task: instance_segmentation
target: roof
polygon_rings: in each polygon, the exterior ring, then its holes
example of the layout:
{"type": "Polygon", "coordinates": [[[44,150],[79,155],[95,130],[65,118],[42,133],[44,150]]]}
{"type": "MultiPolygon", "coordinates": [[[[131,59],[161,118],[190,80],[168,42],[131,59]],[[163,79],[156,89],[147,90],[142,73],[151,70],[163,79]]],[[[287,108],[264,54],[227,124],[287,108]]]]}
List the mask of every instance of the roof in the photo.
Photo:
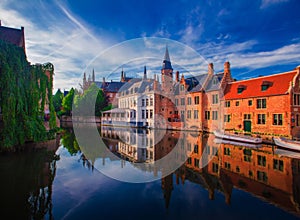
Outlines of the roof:
{"type": "Polygon", "coordinates": [[[226,88],[225,93],[225,99],[237,99],[253,97],[261,97],[279,95],[286,94],[288,91],[290,86],[290,82],[292,82],[298,71],[291,71],[289,72],[283,73],[262,77],[255,78],[247,80],[243,80],[229,83],[226,88]],[[268,87],[266,90],[262,91],[262,85],[267,85],[268,87]],[[238,88],[243,90],[239,95],[238,88]]]}
{"type": "Polygon", "coordinates": [[[168,50],[168,47],[166,47],[166,49],[164,57],[162,69],[173,69],[171,63],[168,50]]]}
{"type": "Polygon", "coordinates": [[[95,81],[96,86],[101,89],[105,90],[107,92],[118,92],[123,85],[127,83],[123,82],[105,82],[95,81]]]}
{"type": "Polygon", "coordinates": [[[0,27],[0,39],[4,41],[15,45],[19,47],[21,47],[25,49],[24,30],[24,28],[18,29],[1,26],[0,27]]]}
{"type": "Polygon", "coordinates": [[[219,90],[220,88],[220,84],[224,75],[224,73],[217,73],[216,75],[215,73],[209,81],[205,89],[206,92],[219,90]]]}
{"type": "Polygon", "coordinates": [[[153,90],[154,79],[138,79],[136,78],[126,83],[120,88],[119,92],[121,92],[123,91],[127,93],[128,91],[128,94],[132,92],[129,90],[133,89],[132,91],[135,93],[143,93],[145,92],[147,87],[151,90],[153,90]]]}

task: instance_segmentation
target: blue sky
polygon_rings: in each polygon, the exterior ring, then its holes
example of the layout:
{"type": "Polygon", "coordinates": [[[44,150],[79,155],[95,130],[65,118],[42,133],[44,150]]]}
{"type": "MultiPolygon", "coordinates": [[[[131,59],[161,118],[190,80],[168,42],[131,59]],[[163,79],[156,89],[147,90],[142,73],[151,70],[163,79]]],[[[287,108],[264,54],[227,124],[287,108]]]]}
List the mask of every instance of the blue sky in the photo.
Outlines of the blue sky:
{"type": "Polygon", "coordinates": [[[95,68],[97,81],[105,77],[116,80],[122,67],[128,75],[135,76],[143,72],[143,66],[147,65],[150,74],[158,74],[161,66],[165,45],[168,44],[171,58],[175,70],[179,69],[183,74],[197,74],[204,73],[207,68],[207,63],[214,62],[215,72],[222,71],[224,61],[230,61],[234,78],[241,79],[291,70],[300,64],[300,2],[296,0],[212,1],[196,0],[166,1],[139,1],[135,0],[117,1],[95,1],[87,0],[67,1],[51,0],[47,1],[37,0],[2,0],[0,4],[0,17],[2,25],[14,27],[25,26],[27,55],[30,62],[37,63],[52,62],[55,66],[55,77],[54,88],[68,89],[73,86],[78,87],[84,72],[91,73],[91,69],[95,68]]]}

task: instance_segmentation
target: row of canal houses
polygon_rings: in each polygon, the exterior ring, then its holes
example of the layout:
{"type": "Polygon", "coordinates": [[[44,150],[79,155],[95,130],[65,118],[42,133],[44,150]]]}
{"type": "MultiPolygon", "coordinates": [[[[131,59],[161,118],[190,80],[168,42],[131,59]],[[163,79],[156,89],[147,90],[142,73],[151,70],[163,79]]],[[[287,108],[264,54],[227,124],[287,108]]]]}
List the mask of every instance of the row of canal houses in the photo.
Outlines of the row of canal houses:
{"type": "Polygon", "coordinates": [[[250,132],[255,134],[278,135],[297,138],[300,138],[300,87],[299,80],[300,66],[290,71],[282,73],[243,80],[235,81],[232,76],[229,62],[224,62],[224,70],[221,72],[215,72],[212,63],[209,64],[207,73],[189,77],[181,76],[177,70],[173,78],[173,70],[170,59],[168,48],[166,48],[165,54],[161,71],[161,78],[159,83],[159,76],[155,75],[154,78],[147,78],[146,66],[144,69],[144,74],[143,78],[134,78],[122,85],[117,94],[117,99],[118,107],[102,113],[102,125],[113,125],[159,128],[168,128],[186,130],[208,131],[210,132],[217,129],[238,131],[243,132],[250,132]]]}

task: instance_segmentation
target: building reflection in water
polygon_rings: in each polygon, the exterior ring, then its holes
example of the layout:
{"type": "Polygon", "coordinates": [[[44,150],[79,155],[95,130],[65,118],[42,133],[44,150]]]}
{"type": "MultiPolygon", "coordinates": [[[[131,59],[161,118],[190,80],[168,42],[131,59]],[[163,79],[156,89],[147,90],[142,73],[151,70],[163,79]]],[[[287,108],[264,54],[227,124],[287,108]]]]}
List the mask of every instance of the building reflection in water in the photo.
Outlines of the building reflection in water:
{"type": "Polygon", "coordinates": [[[286,156],[276,153],[276,146],[266,145],[249,146],[235,145],[228,143],[223,143],[217,142],[213,135],[204,134],[198,133],[184,132],[182,141],[177,142],[181,132],[173,131],[169,131],[162,137],[154,130],[132,130],[118,129],[106,127],[102,127],[101,131],[101,135],[107,147],[115,154],[124,159],[135,163],[140,162],[149,163],[162,158],[170,152],[176,144],[181,144],[182,154],[175,157],[179,160],[185,157],[186,153],[189,156],[185,163],[173,173],[161,179],[161,184],[165,200],[166,207],[169,206],[171,195],[173,188],[173,176],[175,174],[176,184],[184,184],[185,179],[198,184],[209,191],[209,199],[214,199],[214,195],[216,190],[220,192],[224,195],[226,204],[230,205],[232,192],[233,188],[245,191],[267,202],[300,216],[300,159],[286,156]]]}

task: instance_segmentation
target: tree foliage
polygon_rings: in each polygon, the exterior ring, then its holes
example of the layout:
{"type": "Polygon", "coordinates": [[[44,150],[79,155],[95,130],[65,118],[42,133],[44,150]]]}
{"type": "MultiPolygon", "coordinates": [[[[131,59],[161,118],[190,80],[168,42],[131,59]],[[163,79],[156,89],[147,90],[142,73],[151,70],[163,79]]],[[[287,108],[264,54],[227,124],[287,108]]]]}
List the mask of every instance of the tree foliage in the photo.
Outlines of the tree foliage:
{"type": "Polygon", "coordinates": [[[2,115],[0,138],[0,146],[8,148],[17,145],[21,145],[27,140],[38,141],[47,139],[47,133],[43,123],[44,117],[44,109],[45,103],[49,103],[50,117],[49,121],[50,129],[56,128],[56,119],[54,109],[52,102],[52,87],[53,73],[54,69],[52,64],[48,63],[43,65],[30,65],[27,60],[23,49],[11,44],[6,43],[0,40],[0,106],[2,111],[2,115]]]}
{"type": "Polygon", "coordinates": [[[71,89],[67,95],[63,98],[62,103],[62,108],[63,108],[62,110],[63,114],[68,115],[70,116],[72,111],[72,106],[75,93],[75,91],[72,87],[71,89]]]}
{"type": "Polygon", "coordinates": [[[59,112],[61,109],[62,105],[62,101],[64,97],[64,96],[60,89],[59,88],[53,97],[53,103],[55,111],[55,112],[59,112]]]}

